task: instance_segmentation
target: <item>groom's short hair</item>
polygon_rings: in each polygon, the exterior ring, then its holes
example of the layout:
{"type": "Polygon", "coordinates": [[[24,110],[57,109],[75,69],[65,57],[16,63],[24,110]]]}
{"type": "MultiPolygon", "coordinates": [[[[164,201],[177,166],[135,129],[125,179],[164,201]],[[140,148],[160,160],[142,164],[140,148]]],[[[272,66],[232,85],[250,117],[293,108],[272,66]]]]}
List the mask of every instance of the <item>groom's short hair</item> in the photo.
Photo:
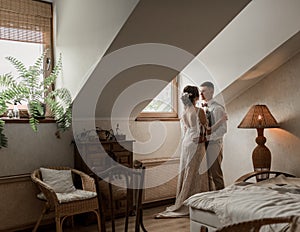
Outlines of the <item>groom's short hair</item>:
{"type": "Polygon", "coordinates": [[[207,87],[213,89],[214,89],[214,84],[211,82],[209,81],[205,81],[207,82],[204,82],[199,86],[203,87],[207,87]]]}

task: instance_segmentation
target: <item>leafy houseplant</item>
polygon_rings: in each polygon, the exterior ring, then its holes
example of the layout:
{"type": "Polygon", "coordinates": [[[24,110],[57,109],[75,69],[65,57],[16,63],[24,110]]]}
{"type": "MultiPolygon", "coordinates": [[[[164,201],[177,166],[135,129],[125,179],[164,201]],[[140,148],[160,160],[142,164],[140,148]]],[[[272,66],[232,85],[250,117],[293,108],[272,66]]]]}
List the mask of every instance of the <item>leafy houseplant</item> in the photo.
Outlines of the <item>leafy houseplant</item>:
{"type": "MultiPolygon", "coordinates": [[[[31,128],[35,131],[37,131],[37,126],[39,122],[39,119],[45,116],[45,106],[47,106],[50,112],[51,116],[53,116],[57,123],[58,133],[67,129],[71,126],[72,108],[71,110],[72,101],[70,92],[65,88],[53,89],[53,86],[62,69],[62,59],[60,55],[57,63],[53,68],[50,74],[42,79],[41,76],[45,73],[43,67],[43,63],[46,53],[44,53],[35,61],[34,65],[27,68],[21,61],[13,57],[5,57],[15,68],[17,70],[18,76],[16,77],[9,73],[8,74],[0,75],[0,86],[2,89],[0,95],[0,115],[3,115],[7,110],[7,104],[12,104],[23,101],[27,102],[29,114],[29,121],[31,128]]],[[[7,147],[7,139],[3,132],[5,122],[0,119],[0,147],[7,147]]]]}

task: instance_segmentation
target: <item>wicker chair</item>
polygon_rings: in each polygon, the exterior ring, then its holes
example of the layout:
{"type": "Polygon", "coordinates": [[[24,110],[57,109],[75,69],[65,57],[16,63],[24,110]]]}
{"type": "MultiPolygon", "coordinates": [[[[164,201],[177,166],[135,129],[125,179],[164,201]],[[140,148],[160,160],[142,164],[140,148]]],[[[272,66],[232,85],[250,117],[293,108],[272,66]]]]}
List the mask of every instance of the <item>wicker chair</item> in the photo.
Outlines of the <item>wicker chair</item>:
{"type": "Polygon", "coordinates": [[[290,227],[283,231],[296,232],[297,230],[298,232],[297,227],[298,216],[287,216],[287,217],[267,218],[260,219],[242,222],[226,226],[215,231],[218,232],[259,232],[259,231],[262,226],[278,224],[285,224],[290,227]]]}
{"type": "MultiPolygon", "coordinates": [[[[54,211],[55,213],[56,231],[61,232],[63,223],[65,219],[69,216],[87,212],[94,212],[97,217],[98,227],[98,231],[100,231],[100,214],[98,201],[97,194],[93,194],[93,197],[81,200],[77,200],[69,201],[61,203],[57,195],[51,187],[42,180],[41,172],[39,168],[31,174],[32,181],[36,184],[43,194],[45,199],[45,205],[43,210],[33,230],[33,232],[37,231],[37,229],[42,219],[45,214],[54,211]]],[[[72,176],[76,177],[81,179],[82,190],[84,190],[97,193],[96,192],[95,180],[83,172],[77,170],[65,167],[51,167],[51,169],[58,170],[71,170],[72,176]]]]}

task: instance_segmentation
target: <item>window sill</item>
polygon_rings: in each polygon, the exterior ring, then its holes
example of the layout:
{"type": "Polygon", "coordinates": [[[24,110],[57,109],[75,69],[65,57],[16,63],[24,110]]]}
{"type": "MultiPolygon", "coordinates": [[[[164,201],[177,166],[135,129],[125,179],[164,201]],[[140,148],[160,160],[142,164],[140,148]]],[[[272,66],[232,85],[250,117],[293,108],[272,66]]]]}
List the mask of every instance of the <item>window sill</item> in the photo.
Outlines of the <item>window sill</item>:
{"type": "MultiPolygon", "coordinates": [[[[23,118],[17,119],[5,117],[3,117],[0,119],[6,122],[4,123],[22,123],[20,124],[25,123],[23,124],[28,123],[29,123],[29,118],[23,118]]],[[[56,122],[54,118],[48,117],[50,118],[40,119],[39,118],[39,123],[54,123],[56,122]]]]}
{"type": "Polygon", "coordinates": [[[180,119],[179,118],[175,118],[161,117],[138,117],[134,120],[137,121],[180,121],[180,119]]]}

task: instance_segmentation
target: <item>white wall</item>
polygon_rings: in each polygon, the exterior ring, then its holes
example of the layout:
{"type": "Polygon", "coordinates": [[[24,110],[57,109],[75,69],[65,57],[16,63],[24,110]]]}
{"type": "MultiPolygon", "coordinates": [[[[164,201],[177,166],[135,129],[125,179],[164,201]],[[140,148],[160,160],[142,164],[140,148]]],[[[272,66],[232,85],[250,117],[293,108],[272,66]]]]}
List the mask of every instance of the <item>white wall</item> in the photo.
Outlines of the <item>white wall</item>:
{"type": "Polygon", "coordinates": [[[299,103],[300,95],[300,83],[299,79],[300,71],[300,52],[295,57],[242,94],[228,105],[227,109],[229,117],[228,124],[228,132],[225,137],[223,171],[224,169],[226,184],[230,184],[241,175],[253,170],[251,157],[253,149],[256,145],[255,140],[257,133],[255,129],[238,129],[237,127],[251,106],[255,104],[266,104],[269,108],[271,112],[280,124],[280,129],[266,129],[264,134],[267,139],[266,146],[271,150],[272,158],[271,169],[283,171],[291,173],[300,176],[300,157],[299,153],[300,147],[300,107],[299,103]]]}
{"type": "Polygon", "coordinates": [[[139,0],[128,0],[124,1],[110,0],[59,0],[54,2],[55,20],[55,38],[56,54],[62,53],[63,59],[64,80],[57,86],[63,85],[71,91],[73,98],[74,98],[89,76],[89,72],[98,61],[104,54],[118,32],[139,0]]]}

